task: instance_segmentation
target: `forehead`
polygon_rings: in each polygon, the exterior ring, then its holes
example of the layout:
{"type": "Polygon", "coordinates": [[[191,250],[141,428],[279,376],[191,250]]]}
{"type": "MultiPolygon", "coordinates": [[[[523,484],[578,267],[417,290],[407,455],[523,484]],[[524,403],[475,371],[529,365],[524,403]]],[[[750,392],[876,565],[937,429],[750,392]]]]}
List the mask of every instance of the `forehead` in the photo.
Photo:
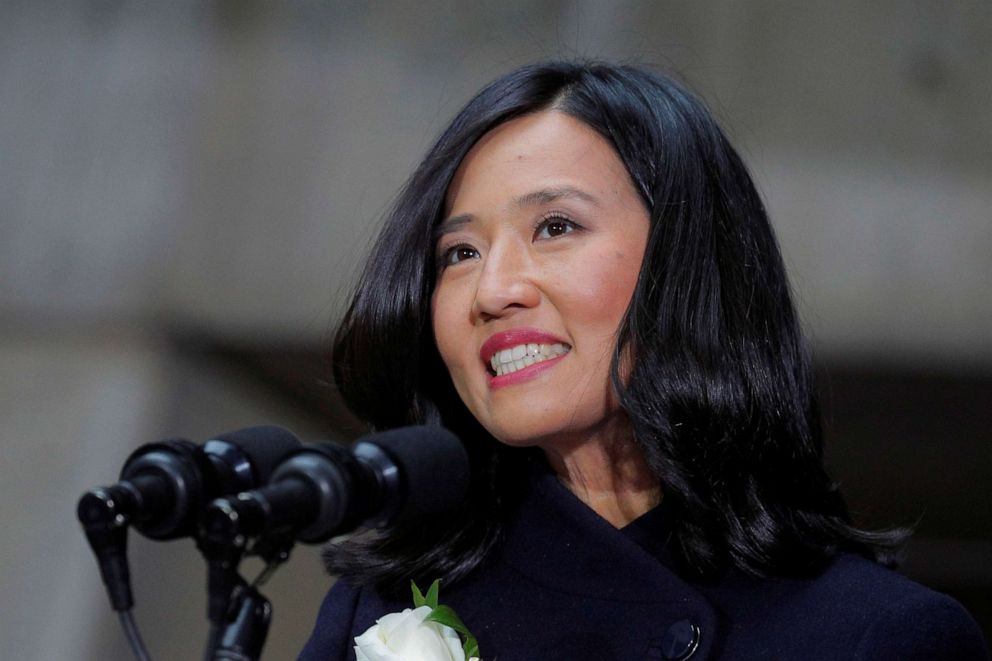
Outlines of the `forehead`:
{"type": "Polygon", "coordinates": [[[483,136],[470,150],[458,168],[447,191],[445,214],[478,213],[495,204],[519,203],[522,199],[540,202],[541,191],[572,191],[608,202],[617,198],[637,197],[628,172],[610,143],[596,131],[581,121],[561,111],[547,110],[513,119],[496,127],[483,136]]]}

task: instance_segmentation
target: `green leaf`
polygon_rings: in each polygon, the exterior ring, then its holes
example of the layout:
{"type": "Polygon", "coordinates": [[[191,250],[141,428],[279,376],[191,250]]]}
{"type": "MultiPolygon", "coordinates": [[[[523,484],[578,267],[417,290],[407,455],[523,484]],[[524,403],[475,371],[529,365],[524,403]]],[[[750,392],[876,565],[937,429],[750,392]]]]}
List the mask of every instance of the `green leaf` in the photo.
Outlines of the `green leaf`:
{"type": "Polygon", "coordinates": [[[463,649],[467,659],[473,657],[481,657],[477,640],[451,607],[444,605],[440,605],[433,609],[426,619],[429,621],[433,621],[451,628],[464,637],[463,649]]]}
{"type": "Polygon", "coordinates": [[[463,645],[464,654],[466,659],[474,657],[482,658],[480,653],[478,643],[475,637],[470,634],[468,634],[463,645]]]}
{"type": "Polygon", "coordinates": [[[440,579],[436,579],[430,586],[426,596],[426,604],[435,610],[438,606],[438,600],[440,579]]]}
{"type": "Polygon", "coordinates": [[[421,606],[428,605],[427,601],[422,593],[414,581],[411,581],[411,588],[412,590],[414,607],[417,608],[421,606]]]}
{"type": "Polygon", "coordinates": [[[444,605],[438,605],[429,615],[427,619],[450,627],[459,633],[467,636],[471,635],[466,625],[460,619],[451,607],[444,605]]]}

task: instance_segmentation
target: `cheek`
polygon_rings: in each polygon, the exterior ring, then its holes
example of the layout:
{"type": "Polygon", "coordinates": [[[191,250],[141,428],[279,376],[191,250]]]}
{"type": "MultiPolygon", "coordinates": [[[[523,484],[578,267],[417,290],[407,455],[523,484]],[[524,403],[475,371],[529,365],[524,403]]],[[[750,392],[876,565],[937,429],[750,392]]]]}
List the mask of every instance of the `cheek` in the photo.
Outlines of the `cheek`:
{"type": "Polygon", "coordinates": [[[574,292],[572,298],[577,316],[585,320],[590,327],[594,327],[600,332],[609,334],[611,339],[629,305],[638,277],[641,255],[637,254],[632,256],[626,252],[610,251],[590,256],[578,267],[570,270],[562,284],[574,292]]]}
{"type": "Polygon", "coordinates": [[[471,392],[468,376],[468,362],[478,360],[472,354],[470,333],[471,327],[465,323],[467,315],[458,298],[451,296],[451,289],[437,290],[431,299],[431,319],[436,346],[458,396],[469,409],[473,411],[471,392]]]}
{"type": "Polygon", "coordinates": [[[432,327],[437,348],[444,363],[453,376],[460,362],[459,350],[467,345],[468,338],[460,338],[457,320],[461,316],[458,312],[457,303],[448,288],[439,287],[431,297],[431,315],[432,327]]]}
{"type": "Polygon", "coordinates": [[[438,293],[436,290],[431,298],[430,305],[430,312],[432,329],[436,346],[443,361],[447,364],[448,360],[446,348],[448,343],[447,340],[446,332],[450,325],[444,318],[444,306],[438,304],[438,293]]]}

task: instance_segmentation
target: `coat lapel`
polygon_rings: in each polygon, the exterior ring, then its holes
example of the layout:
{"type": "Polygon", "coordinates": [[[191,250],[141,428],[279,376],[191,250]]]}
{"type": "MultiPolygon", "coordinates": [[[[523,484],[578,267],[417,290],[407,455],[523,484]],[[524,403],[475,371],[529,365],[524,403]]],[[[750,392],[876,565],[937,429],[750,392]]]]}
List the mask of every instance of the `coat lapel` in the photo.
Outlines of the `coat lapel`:
{"type": "MultiPolygon", "coordinates": [[[[678,658],[679,649],[696,647],[690,659],[703,659],[713,655],[721,626],[719,611],[700,593],[635,540],[639,535],[653,541],[668,533],[658,512],[652,512],[634,524],[636,535],[618,530],[582,503],[549,472],[538,472],[516,518],[509,528],[499,560],[488,576],[503,583],[501,587],[489,587],[483,592],[500,594],[516,617],[517,640],[526,639],[531,655],[506,655],[494,639],[495,650],[501,659],[530,658],[611,659],[678,658]],[[685,637],[697,638],[691,646],[685,637]],[[551,656],[535,654],[542,649],[551,656]]],[[[493,632],[505,625],[491,620],[493,632]]],[[[478,614],[486,620],[484,607],[478,614]]]]}

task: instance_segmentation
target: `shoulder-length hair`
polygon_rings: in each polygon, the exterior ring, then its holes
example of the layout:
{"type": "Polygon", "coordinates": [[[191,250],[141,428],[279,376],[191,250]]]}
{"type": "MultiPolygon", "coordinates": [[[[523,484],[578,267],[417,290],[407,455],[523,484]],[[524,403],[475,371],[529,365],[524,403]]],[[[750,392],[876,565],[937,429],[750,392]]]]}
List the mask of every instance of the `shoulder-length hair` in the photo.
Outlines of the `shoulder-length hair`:
{"type": "Polygon", "coordinates": [[[891,565],[902,533],[868,533],[851,526],[841,495],[825,471],[809,360],[779,250],[761,200],[744,164],[700,100],[669,78],[639,67],[596,63],[551,62],[521,67],[487,85],[456,115],[412,175],[387,218],[335,339],[333,355],[335,381],[348,407],[376,430],[414,424],[446,425],[467,443],[473,467],[472,493],[457,513],[444,519],[330,547],[324,555],[329,570],[388,592],[403,589],[410,579],[457,581],[478,566],[497,542],[513,506],[523,462],[529,461],[534,450],[505,448],[483,429],[460,402],[436,348],[429,312],[436,274],[432,239],[454,173],[471,147],[488,131],[512,118],[552,108],[577,118],[605,137],[620,157],[649,212],[651,227],[638,282],[618,335],[611,372],[614,389],[633,426],[635,438],[660,482],[673,522],[676,553],[687,569],[707,576],[733,567],[754,575],[794,575],[814,572],[843,548],[891,565]],[[620,380],[620,355],[632,356],[628,376],[620,380]]]}

